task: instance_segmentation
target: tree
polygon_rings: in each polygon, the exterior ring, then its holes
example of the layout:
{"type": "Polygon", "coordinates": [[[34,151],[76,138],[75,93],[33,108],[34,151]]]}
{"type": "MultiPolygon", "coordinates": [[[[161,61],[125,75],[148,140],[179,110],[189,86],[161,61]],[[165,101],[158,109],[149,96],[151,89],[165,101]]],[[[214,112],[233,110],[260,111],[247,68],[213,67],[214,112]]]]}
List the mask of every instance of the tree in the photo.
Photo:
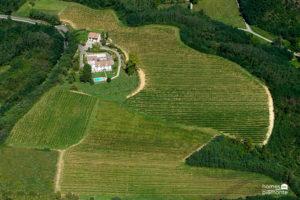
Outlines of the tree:
{"type": "Polygon", "coordinates": [[[101,43],[103,46],[106,45],[107,41],[109,37],[108,32],[102,32],[101,35],[101,43]]]}
{"type": "Polygon", "coordinates": [[[253,145],[253,140],[250,138],[248,138],[244,140],[244,145],[246,146],[247,150],[252,150],[254,146],[253,145]]]}
{"type": "Polygon", "coordinates": [[[92,73],[91,66],[89,64],[85,64],[81,73],[80,80],[82,82],[86,82],[84,83],[88,82],[91,82],[92,78],[92,73]]]}
{"type": "Polygon", "coordinates": [[[72,69],[68,75],[67,79],[70,84],[73,84],[71,83],[75,82],[76,78],[75,80],[76,75],[74,71],[72,69]]]}
{"type": "Polygon", "coordinates": [[[139,61],[138,62],[138,57],[136,55],[130,54],[129,56],[129,60],[126,64],[125,72],[129,75],[133,75],[137,70],[137,64],[139,61]]]}

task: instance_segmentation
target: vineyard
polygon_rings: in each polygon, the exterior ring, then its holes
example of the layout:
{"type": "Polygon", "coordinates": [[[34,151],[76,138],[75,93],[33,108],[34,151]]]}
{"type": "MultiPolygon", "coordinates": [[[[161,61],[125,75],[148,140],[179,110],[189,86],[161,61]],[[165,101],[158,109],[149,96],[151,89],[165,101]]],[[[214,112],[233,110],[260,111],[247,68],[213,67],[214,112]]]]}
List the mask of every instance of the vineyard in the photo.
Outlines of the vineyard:
{"type": "Polygon", "coordinates": [[[42,151],[24,148],[9,148],[5,147],[0,149],[0,156],[1,160],[0,165],[0,195],[3,192],[18,192],[22,197],[22,192],[31,193],[47,194],[53,192],[53,179],[55,172],[56,161],[57,157],[57,153],[53,151],[42,151]]]}
{"type": "Polygon", "coordinates": [[[139,65],[144,71],[146,75],[146,88],[141,93],[127,101],[126,105],[132,109],[145,114],[159,117],[171,121],[202,127],[210,127],[226,133],[237,135],[246,138],[251,138],[258,143],[263,140],[267,131],[268,123],[268,117],[267,96],[261,84],[236,64],[222,58],[210,55],[200,53],[186,46],[180,40],[177,28],[165,26],[148,26],[131,28],[120,25],[113,11],[94,10],[76,4],[72,4],[62,12],[60,16],[62,20],[68,21],[78,28],[84,28],[94,30],[104,30],[108,31],[113,41],[129,52],[137,55],[140,61],[139,65]]]}
{"type": "Polygon", "coordinates": [[[114,103],[99,101],[97,107],[91,117],[85,140],[79,145],[67,151],[65,155],[65,164],[61,187],[63,193],[74,192],[86,198],[95,195],[102,199],[110,199],[116,195],[124,199],[174,199],[174,195],[178,199],[203,199],[223,197],[236,197],[261,193],[261,184],[272,184],[273,180],[257,174],[217,169],[195,168],[184,165],[184,158],[200,146],[207,142],[217,132],[211,129],[204,129],[180,126],[175,124],[168,124],[132,113],[114,103]]]}
{"type": "Polygon", "coordinates": [[[73,93],[56,88],[55,88],[42,97],[40,101],[17,123],[11,133],[7,143],[13,146],[18,146],[44,148],[64,148],[78,142],[82,137],[84,133],[91,113],[97,99],[87,96],[73,93]]]}

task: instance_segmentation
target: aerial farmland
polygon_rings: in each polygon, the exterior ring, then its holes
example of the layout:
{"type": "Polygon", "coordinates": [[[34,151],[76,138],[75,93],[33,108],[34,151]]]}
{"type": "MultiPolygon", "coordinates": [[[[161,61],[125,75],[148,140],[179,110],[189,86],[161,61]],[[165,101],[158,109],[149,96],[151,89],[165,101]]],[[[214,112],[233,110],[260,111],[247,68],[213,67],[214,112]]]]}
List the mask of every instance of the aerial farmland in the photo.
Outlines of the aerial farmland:
{"type": "Polygon", "coordinates": [[[293,46],[288,37],[282,39],[282,46],[278,46],[275,34],[259,25],[247,23],[247,14],[240,6],[240,1],[154,1],[138,0],[117,2],[113,0],[102,1],[70,0],[12,0],[17,2],[0,7],[0,34],[4,37],[1,48],[6,49],[0,58],[0,155],[5,161],[0,164],[0,199],[91,200],[175,200],[283,198],[297,199],[299,179],[297,160],[289,162],[298,152],[294,130],[296,123],[298,70],[295,66],[297,46],[293,46]],[[10,43],[16,47],[25,46],[17,50],[8,48],[10,43]],[[285,149],[288,144],[292,145],[291,150],[285,149]]]}

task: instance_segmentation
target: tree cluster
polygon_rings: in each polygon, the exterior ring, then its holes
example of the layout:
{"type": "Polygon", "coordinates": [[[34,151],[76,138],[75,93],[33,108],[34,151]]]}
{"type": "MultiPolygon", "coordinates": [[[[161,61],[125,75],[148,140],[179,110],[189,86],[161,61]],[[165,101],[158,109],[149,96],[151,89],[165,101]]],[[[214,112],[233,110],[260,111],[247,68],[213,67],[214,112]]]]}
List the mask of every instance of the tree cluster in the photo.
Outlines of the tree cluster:
{"type": "Polygon", "coordinates": [[[265,0],[261,1],[253,0],[239,0],[241,12],[246,20],[249,24],[257,26],[276,35],[278,35],[290,41],[292,48],[296,51],[300,51],[300,17],[300,3],[294,0],[265,0]]]}
{"type": "MultiPolygon", "coordinates": [[[[5,25],[0,25],[0,34],[7,35],[7,44],[9,48],[5,49],[20,47],[18,45],[27,30],[35,31],[44,30],[54,42],[49,46],[44,43],[39,43],[45,39],[41,38],[39,39],[42,40],[36,43],[42,45],[29,48],[24,44],[19,45],[27,50],[21,51],[12,51],[16,58],[11,57],[11,55],[7,54],[9,59],[1,62],[9,63],[14,62],[20,56],[24,58],[20,61],[27,63],[27,59],[34,62],[26,67],[33,70],[24,71],[24,68],[20,66],[11,68],[8,73],[1,74],[1,82],[14,80],[11,83],[11,88],[14,88],[13,93],[8,97],[0,108],[0,143],[3,142],[15,123],[32,107],[42,94],[58,83],[62,82],[67,74],[69,69],[72,65],[72,59],[77,49],[78,42],[73,33],[66,34],[68,46],[63,53],[63,39],[59,33],[52,27],[39,25],[29,25],[22,23],[17,23],[9,21],[5,21],[2,23],[9,23],[5,25]],[[37,74],[34,72],[42,72],[43,76],[38,79],[36,78],[37,74]],[[5,31],[10,34],[3,34],[3,31],[5,31]],[[14,41],[13,36],[19,39],[14,41]],[[39,80],[37,83],[30,80],[39,80]],[[15,87],[20,84],[23,87],[15,87]],[[21,74],[18,76],[15,74],[21,74]]],[[[10,86],[10,84],[4,84],[4,85],[10,86]]],[[[6,89],[4,86],[1,90],[6,89]]],[[[0,42],[1,45],[5,43],[0,42]]]]}
{"type": "Polygon", "coordinates": [[[42,11],[32,9],[30,12],[29,17],[35,19],[45,21],[52,25],[58,25],[60,24],[60,20],[59,20],[58,16],[49,14],[44,12],[40,12],[42,11]]]}
{"type": "Polygon", "coordinates": [[[137,67],[138,59],[136,55],[134,55],[130,54],[129,57],[129,59],[127,63],[126,64],[125,68],[125,72],[130,76],[136,73],[137,69],[137,67]]]}
{"type": "Polygon", "coordinates": [[[27,0],[0,0],[0,13],[8,14],[9,15],[14,11],[18,10],[18,8],[22,6],[26,1],[27,0]]]}

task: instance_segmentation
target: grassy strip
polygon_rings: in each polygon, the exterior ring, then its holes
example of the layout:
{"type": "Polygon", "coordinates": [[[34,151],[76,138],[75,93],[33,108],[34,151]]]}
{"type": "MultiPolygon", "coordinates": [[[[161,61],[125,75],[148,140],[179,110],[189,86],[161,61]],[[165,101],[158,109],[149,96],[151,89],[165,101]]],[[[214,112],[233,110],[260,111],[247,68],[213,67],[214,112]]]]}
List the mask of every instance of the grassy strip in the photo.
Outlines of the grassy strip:
{"type": "Polygon", "coordinates": [[[229,25],[239,28],[246,28],[245,25],[244,21],[240,14],[236,0],[201,0],[194,6],[194,10],[197,11],[203,10],[205,14],[214,19],[222,22],[229,25]]]}

